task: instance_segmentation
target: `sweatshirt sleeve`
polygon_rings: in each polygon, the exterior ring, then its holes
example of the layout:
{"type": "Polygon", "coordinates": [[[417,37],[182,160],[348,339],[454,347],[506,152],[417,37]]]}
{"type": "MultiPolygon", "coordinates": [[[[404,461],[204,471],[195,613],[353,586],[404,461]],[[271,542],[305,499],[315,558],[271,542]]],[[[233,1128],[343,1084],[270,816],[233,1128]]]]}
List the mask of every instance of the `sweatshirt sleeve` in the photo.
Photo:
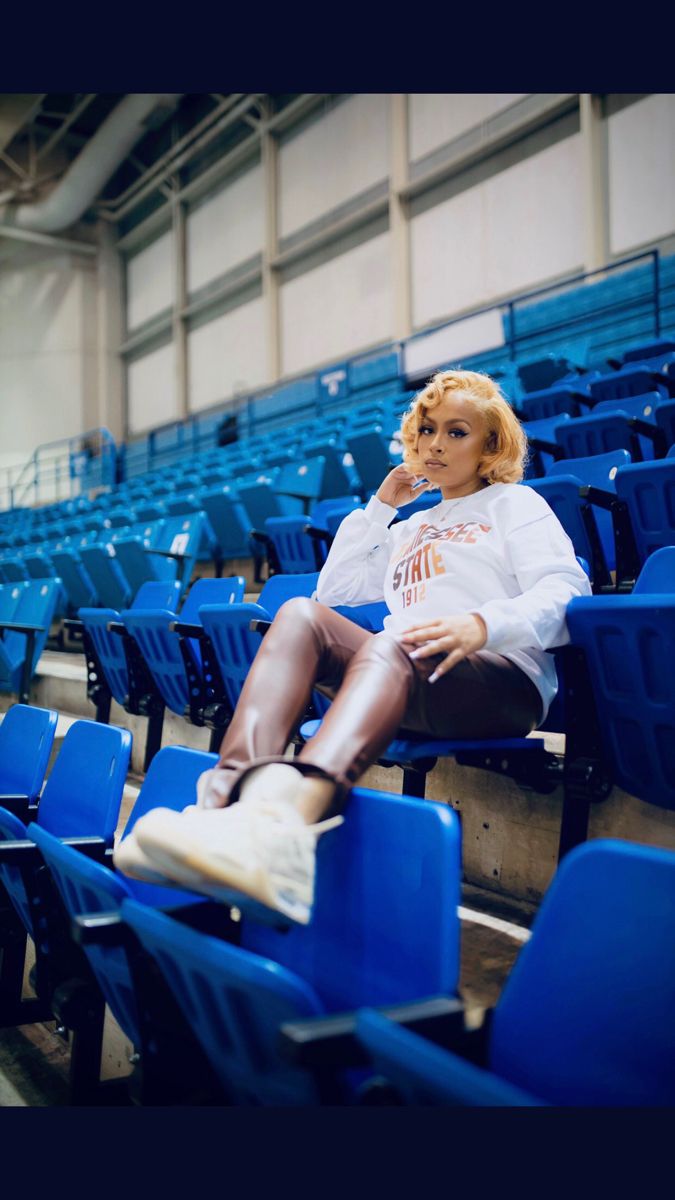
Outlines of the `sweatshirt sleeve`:
{"type": "Polygon", "coordinates": [[[372,496],[365,508],[355,510],[347,515],[340,524],[326,561],[319,575],[316,595],[319,602],[332,606],[368,603],[382,600],[384,595],[384,579],[391,552],[392,535],[388,527],[397,515],[396,509],[372,496]]]}
{"type": "Polygon", "coordinates": [[[592,594],[589,580],[577,561],[571,541],[554,514],[550,513],[511,531],[506,540],[506,551],[512,572],[522,592],[514,597],[491,600],[474,610],[484,621],[489,635],[485,648],[500,653],[532,647],[544,650],[570,642],[565,618],[567,605],[574,597],[592,594]]]}

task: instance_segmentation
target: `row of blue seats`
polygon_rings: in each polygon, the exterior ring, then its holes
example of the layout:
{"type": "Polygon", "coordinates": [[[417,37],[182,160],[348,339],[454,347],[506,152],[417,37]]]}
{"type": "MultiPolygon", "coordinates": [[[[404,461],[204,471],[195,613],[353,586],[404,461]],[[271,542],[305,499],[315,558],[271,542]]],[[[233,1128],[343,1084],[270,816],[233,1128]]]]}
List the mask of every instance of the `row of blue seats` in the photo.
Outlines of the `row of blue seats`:
{"type": "MultiPolygon", "coordinates": [[[[300,928],[235,893],[225,904],[120,877],[112,870],[110,854],[130,752],[129,732],[82,721],[71,727],[38,800],[56,726],[55,713],[15,706],[0,727],[0,883],[5,893],[0,908],[0,1018],[4,1026],[54,1018],[71,1031],[71,1103],[120,1102],[119,1091],[99,1080],[105,1002],[136,1049],[136,1070],[122,1085],[122,1103],[296,1105],[404,1102],[470,1105],[671,1105],[675,1096],[675,1052],[671,1016],[675,978],[671,948],[675,917],[675,854],[625,842],[598,841],[575,850],[559,868],[495,1010],[468,1025],[459,992],[460,825],[449,806],[356,788],[350,796],[345,823],[320,842],[316,901],[311,925],[300,928]],[[27,934],[36,944],[33,1000],[21,996],[27,934]]],[[[140,816],[158,804],[179,810],[193,798],[198,775],[214,763],[214,756],[171,746],[157,754],[123,832],[127,836],[140,816]]]]}

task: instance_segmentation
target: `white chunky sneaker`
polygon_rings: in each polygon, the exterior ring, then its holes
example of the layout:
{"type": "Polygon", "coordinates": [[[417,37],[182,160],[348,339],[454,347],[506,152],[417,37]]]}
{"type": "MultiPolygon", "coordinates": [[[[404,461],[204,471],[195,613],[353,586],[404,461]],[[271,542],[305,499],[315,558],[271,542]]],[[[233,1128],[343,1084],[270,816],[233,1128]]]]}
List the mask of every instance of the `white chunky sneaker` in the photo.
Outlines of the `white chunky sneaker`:
{"type": "Polygon", "coordinates": [[[216,898],[225,890],[241,891],[302,924],[309,923],[314,896],[315,856],[317,839],[322,833],[341,824],[344,818],[338,816],[311,826],[305,823],[288,794],[271,797],[260,791],[253,794],[249,791],[246,798],[223,810],[198,810],[181,814],[165,809],[154,809],[136,824],[137,842],[153,867],[166,876],[178,879],[195,890],[216,898]]]}
{"type": "Polygon", "coordinates": [[[187,871],[183,872],[174,871],[173,877],[166,877],[139,846],[134,830],[118,844],[113,853],[113,861],[116,869],[124,875],[142,882],[169,888],[189,888],[194,882],[195,874],[187,871]]]}

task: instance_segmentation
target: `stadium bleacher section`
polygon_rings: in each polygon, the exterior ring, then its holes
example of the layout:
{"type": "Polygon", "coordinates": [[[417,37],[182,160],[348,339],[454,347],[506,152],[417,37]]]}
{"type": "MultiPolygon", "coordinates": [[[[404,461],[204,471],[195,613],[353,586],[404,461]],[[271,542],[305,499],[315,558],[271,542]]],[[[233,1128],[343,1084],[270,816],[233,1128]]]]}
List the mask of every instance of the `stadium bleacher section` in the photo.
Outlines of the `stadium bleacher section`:
{"type": "MultiPolygon", "coordinates": [[[[367,500],[402,453],[396,434],[416,381],[403,375],[401,350],[390,347],[249,399],[237,414],[236,440],[217,445],[221,411],[165,427],[122,448],[115,488],[40,508],[0,513],[0,689],[25,701],[47,638],[82,637],[96,722],[79,722],[66,737],[43,791],[42,784],[54,736],[55,714],[15,705],[0,724],[0,862],[0,1018],[5,1025],[56,1018],[73,1033],[71,1103],[105,1103],[100,1066],[105,1002],[141,1059],[110,1102],[296,1104],[377,1102],[374,1069],[409,1102],[481,1104],[666,1104],[675,1096],[672,1040],[660,1019],[649,1037],[637,1026],[636,1043],[666,1066],[652,1087],[617,1054],[604,1084],[597,1065],[613,1046],[606,1005],[590,1005],[588,963],[606,963],[612,1028],[627,1028],[622,989],[632,988],[630,936],[618,952],[600,930],[605,904],[615,925],[618,904],[641,930],[654,912],[646,877],[663,890],[662,927],[646,940],[665,993],[674,982],[659,937],[672,938],[674,853],[590,840],[584,847],[593,810],[617,787],[645,806],[675,812],[675,697],[669,664],[675,660],[675,309],[675,257],[661,263],[661,336],[654,337],[643,267],[517,310],[517,360],[507,360],[508,346],[461,364],[499,374],[531,440],[527,484],[547,499],[588,568],[594,593],[569,607],[570,646],[556,652],[562,689],[544,732],[516,742],[455,743],[399,737],[382,756],[381,768],[402,767],[404,796],[355,788],[344,825],[321,843],[316,918],[302,930],[233,892],[231,907],[115,874],[109,853],[131,751],[131,735],[110,725],[113,701],[129,717],[146,716],[145,779],[124,833],[156,804],[180,809],[193,802],[197,776],[215,762],[214,754],[161,744],[165,709],[191,728],[208,730],[210,752],[217,749],[264,631],[287,596],[310,595],[340,519],[367,500]],[[478,1067],[459,1001],[459,823],[451,805],[423,799],[430,771],[441,758],[506,779],[532,803],[556,791],[561,797],[558,856],[563,859],[513,979],[499,1004],[478,1067]],[[577,981],[584,1019],[576,1023],[562,1004],[536,1003],[545,973],[560,971],[563,958],[577,981]],[[558,1086],[572,1025],[597,1038],[597,1053],[569,1052],[569,1076],[558,1086]],[[33,1000],[20,997],[27,934],[38,946],[33,1000]],[[556,1061],[512,1042],[518,1021],[557,1052],[556,1061]],[[16,737],[38,749],[8,769],[16,737]],[[363,864],[375,852],[378,864],[376,883],[363,864]],[[579,949],[573,933],[582,926],[588,938],[579,949]]],[[[371,630],[382,627],[380,605],[339,610],[371,630]]],[[[328,703],[318,693],[298,736],[310,738],[328,703]]]]}

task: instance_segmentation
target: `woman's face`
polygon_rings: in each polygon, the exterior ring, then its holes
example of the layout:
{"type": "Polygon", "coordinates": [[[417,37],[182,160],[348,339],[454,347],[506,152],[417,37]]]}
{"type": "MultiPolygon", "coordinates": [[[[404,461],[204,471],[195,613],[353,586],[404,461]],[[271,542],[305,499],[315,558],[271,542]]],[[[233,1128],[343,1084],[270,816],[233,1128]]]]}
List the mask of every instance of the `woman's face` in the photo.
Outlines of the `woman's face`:
{"type": "Polygon", "coordinates": [[[470,494],[487,485],[478,474],[478,466],[483,455],[488,431],[485,419],[473,402],[465,393],[458,392],[446,398],[423,417],[419,426],[417,452],[427,479],[441,490],[444,500],[470,494]]]}

